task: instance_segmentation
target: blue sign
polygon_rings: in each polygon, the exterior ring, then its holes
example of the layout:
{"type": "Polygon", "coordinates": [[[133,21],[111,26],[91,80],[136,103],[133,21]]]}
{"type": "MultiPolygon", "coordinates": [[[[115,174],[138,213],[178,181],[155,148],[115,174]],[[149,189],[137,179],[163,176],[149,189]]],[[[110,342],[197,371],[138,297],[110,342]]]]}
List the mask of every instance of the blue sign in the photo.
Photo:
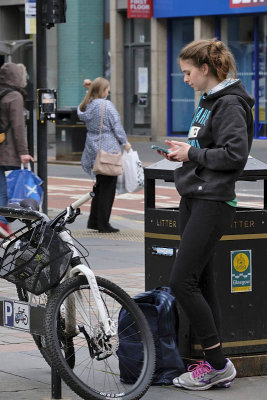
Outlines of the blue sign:
{"type": "Polygon", "coordinates": [[[13,324],[14,319],[14,315],[13,302],[11,301],[4,301],[3,303],[4,325],[4,326],[9,327],[13,327],[14,323],[13,324]]]}
{"type": "Polygon", "coordinates": [[[23,302],[19,302],[10,300],[4,300],[3,303],[3,312],[4,322],[3,326],[16,329],[23,329],[21,330],[29,331],[30,327],[30,309],[28,304],[23,302]]]}
{"type": "Polygon", "coordinates": [[[241,14],[263,13],[267,13],[267,0],[154,0],[153,5],[153,16],[156,18],[189,17],[207,15],[218,15],[241,14]]]}

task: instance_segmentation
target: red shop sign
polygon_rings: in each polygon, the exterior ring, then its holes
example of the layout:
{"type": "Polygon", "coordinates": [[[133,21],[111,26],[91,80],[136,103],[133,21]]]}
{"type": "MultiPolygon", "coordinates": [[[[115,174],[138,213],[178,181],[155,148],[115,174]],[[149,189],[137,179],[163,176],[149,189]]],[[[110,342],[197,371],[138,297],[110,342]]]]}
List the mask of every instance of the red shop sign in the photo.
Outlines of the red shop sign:
{"type": "Polygon", "coordinates": [[[267,0],[230,0],[230,8],[235,8],[259,6],[267,5],[267,0]]]}
{"type": "Polygon", "coordinates": [[[128,0],[127,14],[127,18],[152,18],[153,14],[153,0],[128,0]]]}

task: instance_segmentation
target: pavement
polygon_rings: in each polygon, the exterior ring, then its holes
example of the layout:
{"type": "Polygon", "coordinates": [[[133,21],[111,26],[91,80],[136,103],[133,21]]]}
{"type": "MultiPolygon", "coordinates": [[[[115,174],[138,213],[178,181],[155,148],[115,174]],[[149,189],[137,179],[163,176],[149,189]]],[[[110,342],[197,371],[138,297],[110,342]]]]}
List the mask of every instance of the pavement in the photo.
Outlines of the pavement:
{"type": "MultiPolygon", "coordinates": [[[[144,277],[144,234],[143,215],[134,218],[129,215],[120,216],[112,215],[111,224],[121,229],[120,233],[108,235],[91,232],[87,232],[84,228],[84,218],[78,218],[72,227],[73,234],[90,250],[90,259],[92,266],[97,265],[95,273],[113,281],[121,286],[132,296],[145,290],[144,277]]],[[[27,332],[0,327],[0,400],[38,400],[51,399],[51,370],[40,354],[31,337],[27,332]]],[[[207,391],[188,391],[175,388],[171,386],[164,387],[152,386],[144,396],[143,400],[199,400],[267,400],[267,376],[251,376],[253,377],[237,378],[229,389],[211,389],[207,391]]],[[[137,141],[132,142],[133,148],[138,151],[139,156],[146,167],[160,159],[156,152],[150,151],[151,144],[163,143],[163,138],[161,142],[137,141]]],[[[259,160],[267,162],[267,141],[261,140],[254,140],[251,155],[259,160]]],[[[17,297],[14,285],[1,279],[0,284],[0,297],[16,299],[17,297]]],[[[66,385],[62,382],[62,399],[77,400],[81,398],[71,391],[66,385]]],[[[49,162],[55,162],[55,147],[51,145],[49,151],[49,162]]],[[[57,211],[49,207],[49,215],[53,216],[57,211]]]]}

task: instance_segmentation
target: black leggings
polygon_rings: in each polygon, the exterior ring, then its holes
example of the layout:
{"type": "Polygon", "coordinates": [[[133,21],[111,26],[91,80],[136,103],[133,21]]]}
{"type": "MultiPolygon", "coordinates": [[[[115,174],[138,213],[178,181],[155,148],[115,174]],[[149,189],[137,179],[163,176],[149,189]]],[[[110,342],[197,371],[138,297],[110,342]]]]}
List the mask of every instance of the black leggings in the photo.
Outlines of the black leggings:
{"type": "Polygon", "coordinates": [[[219,334],[220,328],[220,313],[217,298],[212,265],[212,260],[215,246],[222,236],[233,220],[235,213],[235,208],[230,206],[224,202],[185,198],[182,198],[180,204],[180,227],[181,239],[177,256],[174,263],[170,278],[170,285],[175,295],[188,317],[192,327],[198,337],[203,348],[208,348],[220,342],[219,334]]]}

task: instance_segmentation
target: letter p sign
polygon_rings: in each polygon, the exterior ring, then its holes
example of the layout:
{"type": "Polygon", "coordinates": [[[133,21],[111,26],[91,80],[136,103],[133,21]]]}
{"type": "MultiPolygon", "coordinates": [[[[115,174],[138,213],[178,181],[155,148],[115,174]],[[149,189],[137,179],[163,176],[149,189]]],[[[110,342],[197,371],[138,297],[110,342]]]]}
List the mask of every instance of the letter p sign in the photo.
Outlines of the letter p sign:
{"type": "Polygon", "coordinates": [[[14,314],[13,302],[9,301],[4,301],[4,305],[3,303],[4,309],[4,326],[11,327],[15,326],[14,325],[14,318],[13,314],[14,314]]]}

